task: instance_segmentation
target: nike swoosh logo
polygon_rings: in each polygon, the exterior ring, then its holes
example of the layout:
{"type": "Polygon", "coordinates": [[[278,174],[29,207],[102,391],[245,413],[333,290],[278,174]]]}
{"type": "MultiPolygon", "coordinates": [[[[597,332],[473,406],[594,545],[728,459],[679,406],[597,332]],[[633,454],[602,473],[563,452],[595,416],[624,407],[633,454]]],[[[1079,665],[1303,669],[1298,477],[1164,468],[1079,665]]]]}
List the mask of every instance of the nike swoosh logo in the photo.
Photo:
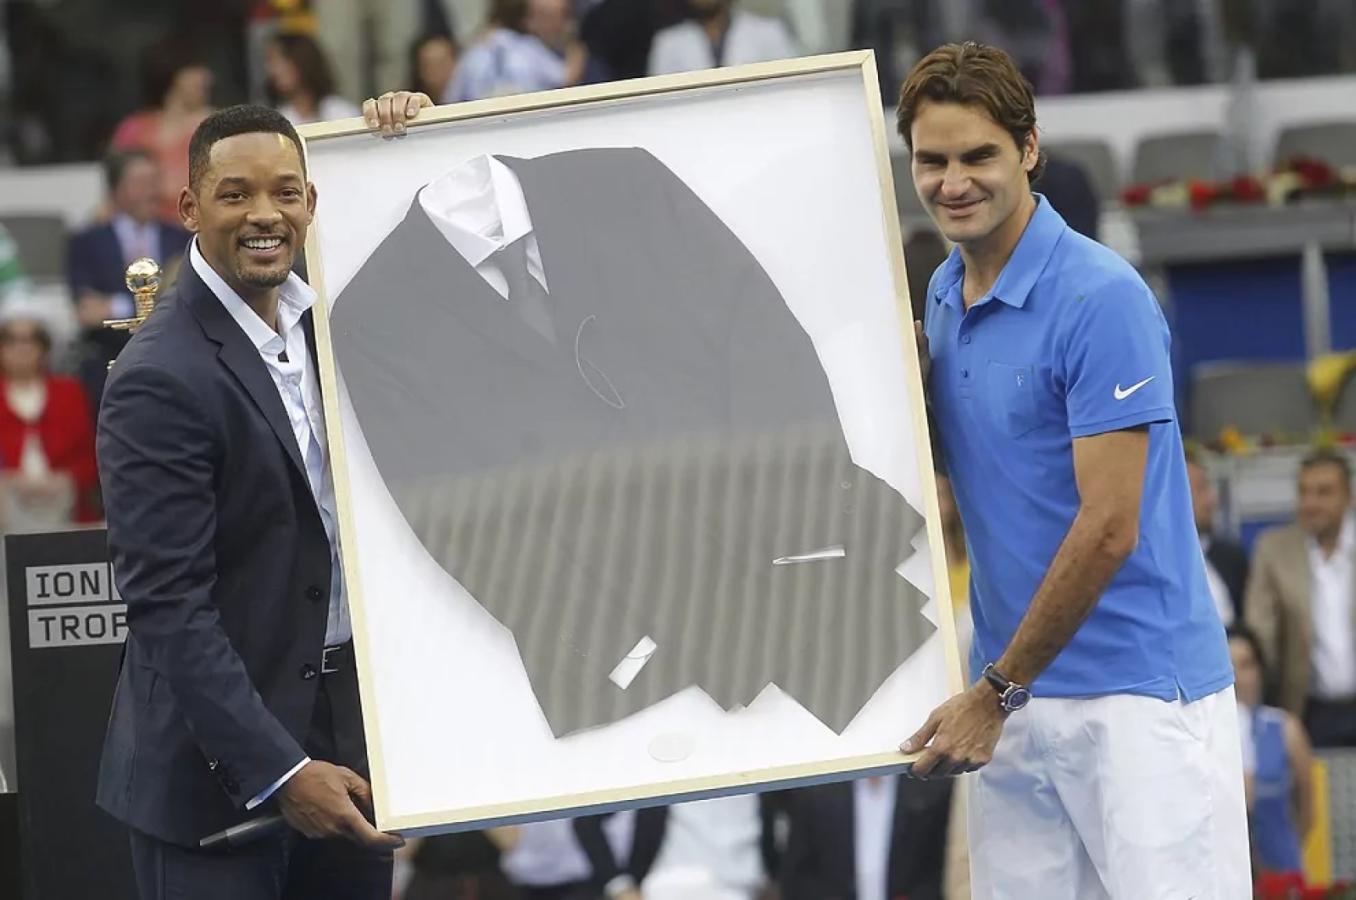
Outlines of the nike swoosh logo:
{"type": "Polygon", "coordinates": [[[1118,402],[1125,399],[1152,381],[1157,376],[1151,376],[1123,390],[1118,383],[1115,387],[1114,392],[1114,397],[1118,402]]]}

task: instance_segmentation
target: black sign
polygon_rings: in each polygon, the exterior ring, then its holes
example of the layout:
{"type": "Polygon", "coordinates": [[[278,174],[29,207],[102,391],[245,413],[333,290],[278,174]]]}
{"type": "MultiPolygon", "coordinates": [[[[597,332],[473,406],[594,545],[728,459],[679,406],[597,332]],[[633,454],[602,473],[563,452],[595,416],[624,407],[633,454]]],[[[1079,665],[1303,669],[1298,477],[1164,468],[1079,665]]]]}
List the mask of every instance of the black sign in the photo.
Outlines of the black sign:
{"type": "Polygon", "coordinates": [[[64,900],[88,897],[135,897],[126,829],[94,805],[98,764],[126,631],[126,608],[114,588],[104,530],[7,536],[6,551],[14,693],[18,799],[24,900],[64,900]]]}

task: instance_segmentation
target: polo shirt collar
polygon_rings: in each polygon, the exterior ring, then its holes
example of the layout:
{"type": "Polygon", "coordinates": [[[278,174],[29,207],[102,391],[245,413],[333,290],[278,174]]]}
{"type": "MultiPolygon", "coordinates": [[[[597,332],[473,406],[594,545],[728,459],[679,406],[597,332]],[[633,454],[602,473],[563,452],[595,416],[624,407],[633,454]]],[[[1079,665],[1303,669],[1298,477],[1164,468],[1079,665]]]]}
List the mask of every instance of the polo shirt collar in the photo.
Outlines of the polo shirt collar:
{"type": "MultiPolygon", "coordinates": [[[[1022,308],[1067,227],[1065,221],[1041,194],[1035,192],[1036,208],[1018,243],[990,293],[991,296],[1014,308],[1022,308]]],[[[964,275],[964,262],[957,246],[951,252],[944,264],[937,281],[934,296],[935,302],[945,302],[955,293],[956,303],[960,302],[959,287],[964,275]]]]}

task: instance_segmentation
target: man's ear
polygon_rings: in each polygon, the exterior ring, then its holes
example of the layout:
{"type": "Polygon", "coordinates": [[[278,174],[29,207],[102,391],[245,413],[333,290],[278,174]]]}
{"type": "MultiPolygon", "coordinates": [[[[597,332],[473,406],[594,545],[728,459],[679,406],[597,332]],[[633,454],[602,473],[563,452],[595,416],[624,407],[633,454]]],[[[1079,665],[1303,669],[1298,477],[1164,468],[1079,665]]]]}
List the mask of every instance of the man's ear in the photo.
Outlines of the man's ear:
{"type": "Polygon", "coordinates": [[[1023,148],[1023,152],[1022,167],[1028,175],[1033,171],[1037,164],[1040,152],[1038,138],[1034,129],[1027,135],[1023,148]]]}
{"type": "Polygon", "coordinates": [[[306,185],[307,197],[308,224],[313,220],[316,209],[318,195],[314,184],[308,181],[306,185]]]}
{"type": "Polygon", "coordinates": [[[196,234],[200,228],[198,199],[190,187],[186,186],[181,189],[178,204],[178,211],[185,229],[196,234]]]}

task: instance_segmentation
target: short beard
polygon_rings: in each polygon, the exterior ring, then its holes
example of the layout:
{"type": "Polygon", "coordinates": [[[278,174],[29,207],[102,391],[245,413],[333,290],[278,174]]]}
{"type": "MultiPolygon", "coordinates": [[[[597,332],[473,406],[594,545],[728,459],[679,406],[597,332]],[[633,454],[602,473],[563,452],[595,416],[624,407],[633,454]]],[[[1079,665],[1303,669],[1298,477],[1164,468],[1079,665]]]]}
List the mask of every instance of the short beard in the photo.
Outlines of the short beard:
{"type": "Polygon", "coordinates": [[[290,274],[290,266],[278,270],[244,269],[237,270],[237,279],[241,284],[254,289],[270,289],[278,287],[287,281],[290,274]]]}

